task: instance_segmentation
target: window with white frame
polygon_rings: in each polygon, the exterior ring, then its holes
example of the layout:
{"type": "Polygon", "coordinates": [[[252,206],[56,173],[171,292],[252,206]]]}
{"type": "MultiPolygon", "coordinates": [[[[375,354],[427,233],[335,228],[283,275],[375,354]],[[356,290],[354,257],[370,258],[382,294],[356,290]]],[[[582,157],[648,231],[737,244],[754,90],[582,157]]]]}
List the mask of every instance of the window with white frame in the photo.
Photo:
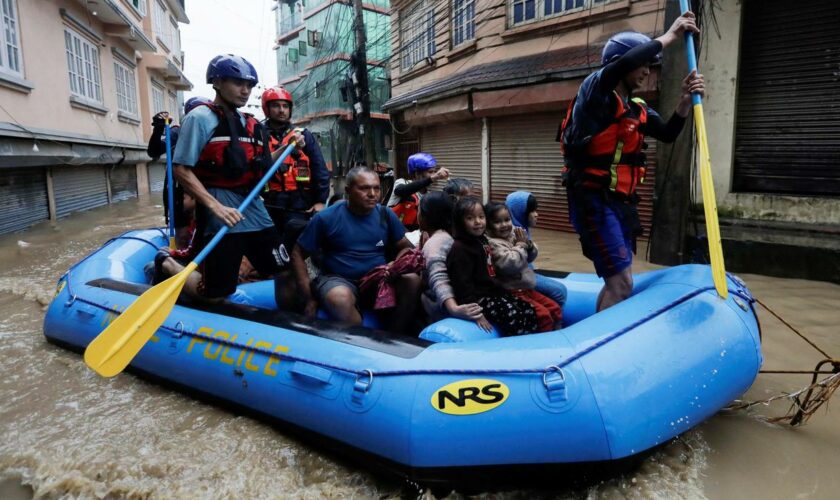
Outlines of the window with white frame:
{"type": "Polygon", "coordinates": [[[151,87],[152,97],[152,107],[153,105],[152,113],[153,115],[158,113],[162,111],[168,111],[165,109],[164,96],[164,92],[163,88],[158,85],[153,83],[151,87]]]}
{"type": "Polygon", "coordinates": [[[169,27],[168,16],[164,6],[159,0],[152,0],[154,5],[153,30],[157,38],[165,44],[167,49],[171,49],[171,43],[168,36],[169,32],[169,27]]]}
{"type": "Polygon", "coordinates": [[[475,38],[475,0],[452,0],[452,43],[453,47],[475,38]]]}
{"type": "Polygon", "coordinates": [[[176,94],[169,92],[169,106],[170,106],[168,110],[170,115],[174,118],[180,120],[180,107],[178,103],[178,99],[176,94]]]}
{"type": "Polygon", "coordinates": [[[136,87],[135,71],[124,65],[115,61],[114,68],[116,84],[117,104],[118,110],[132,116],[138,116],[137,94],[136,87]]]}
{"type": "Polygon", "coordinates": [[[146,0],[128,0],[129,2],[136,11],[143,16],[147,15],[146,14],[146,0]]]}
{"type": "Polygon", "coordinates": [[[99,58],[99,49],[85,38],[66,26],[64,31],[71,95],[102,103],[102,97],[99,58]]]}
{"type": "Polygon", "coordinates": [[[509,0],[509,18],[512,26],[533,22],[587,9],[598,4],[603,4],[613,0],[509,0]]]}
{"type": "Polygon", "coordinates": [[[180,35],[179,31],[178,22],[174,17],[170,17],[170,27],[169,25],[170,31],[169,38],[171,43],[169,46],[172,50],[172,54],[180,60],[181,56],[180,39],[180,35]]]}
{"type": "Polygon", "coordinates": [[[3,34],[0,45],[0,71],[22,76],[22,62],[20,44],[20,37],[16,4],[15,0],[0,0],[0,6],[2,6],[3,34]]]}
{"type": "Polygon", "coordinates": [[[421,0],[406,11],[401,17],[401,48],[402,69],[408,69],[428,57],[435,54],[435,20],[434,5],[431,1],[421,0]]]}

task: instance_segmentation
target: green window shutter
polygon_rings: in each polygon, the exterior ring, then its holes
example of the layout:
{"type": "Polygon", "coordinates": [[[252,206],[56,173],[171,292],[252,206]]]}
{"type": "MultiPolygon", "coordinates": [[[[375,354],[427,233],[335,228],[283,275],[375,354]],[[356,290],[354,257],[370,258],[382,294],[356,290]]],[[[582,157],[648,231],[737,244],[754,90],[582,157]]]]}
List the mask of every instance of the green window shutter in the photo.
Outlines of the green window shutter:
{"type": "Polygon", "coordinates": [[[302,57],[307,55],[307,43],[303,41],[299,41],[299,53],[302,57]]]}
{"type": "Polygon", "coordinates": [[[288,51],[287,55],[289,62],[295,63],[298,62],[299,58],[299,53],[298,49],[293,48],[289,48],[288,51]]]}

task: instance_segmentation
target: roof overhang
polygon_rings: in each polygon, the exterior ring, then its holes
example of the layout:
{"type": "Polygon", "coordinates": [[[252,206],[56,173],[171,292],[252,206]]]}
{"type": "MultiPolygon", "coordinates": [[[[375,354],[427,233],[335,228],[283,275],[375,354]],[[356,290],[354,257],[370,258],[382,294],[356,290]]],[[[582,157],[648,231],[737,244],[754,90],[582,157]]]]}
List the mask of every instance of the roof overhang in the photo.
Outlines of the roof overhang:
{"type": "Polygon", "coordinates": [[[600,58],[600,47],[571,47],[545,53],[541,53],[477,65],[452,75],[434,81],[418,89],[392,97],[382,107],[383,111],[392,113],[412,107],[478,91],[504,89],[578,78],[588,75],[593,69],[593,62],[600,58]]]}
{"type": "Polygon", "coordinates": [[[156,46],[144,33],[140,25],[130,16],[124,12],[114,0],[77,0],[91,14],[102,22],[104,26],[104,35],[113,36],[121,39],[134,49],[143,52],[153,52],[157,50],[156,46]]]}
{"type": "Polygon", "coordinates": [[[154,54],[145,57],[146,64],[147,68],[156,72],[164,78],[165,82],[180,90],[191,90],[193,86],[179,67],[163,54],[154,54]]]}
{"type": "Polygon", "coordinates": [[[189,24],[190,21],[186,14],[184,5],[183,0],[168,0],[167,4],[170,6],[172,14],[174,14],[175,19],[180,23],[189,24]]]}

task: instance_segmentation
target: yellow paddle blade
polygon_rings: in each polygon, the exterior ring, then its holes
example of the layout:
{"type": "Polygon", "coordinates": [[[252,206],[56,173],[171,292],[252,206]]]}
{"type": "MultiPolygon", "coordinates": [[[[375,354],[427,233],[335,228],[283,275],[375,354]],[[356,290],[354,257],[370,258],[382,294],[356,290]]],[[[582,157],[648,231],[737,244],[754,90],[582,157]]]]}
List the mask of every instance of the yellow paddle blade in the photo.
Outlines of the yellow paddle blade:
{"type": "Polygon", "coordinates": [[[174,306],[188,276],[198,266],[192,261],[179,273],[146,291],[90,343],[85,351],[84,360],[87,365],[103,377],[111,377],[120,373],[126,367],[165,320],[174,306]]]}
{"type": "Polygon", "coordinates": [[[714,188],[711,170],[711,164],[706,133],[702,104],[695,104],[693,108],[697,135],[700,149],[700,175],[706,226],[713,279],[717,293],[721,298],[726,299],[728,294],[718,218],[714,188]]]}

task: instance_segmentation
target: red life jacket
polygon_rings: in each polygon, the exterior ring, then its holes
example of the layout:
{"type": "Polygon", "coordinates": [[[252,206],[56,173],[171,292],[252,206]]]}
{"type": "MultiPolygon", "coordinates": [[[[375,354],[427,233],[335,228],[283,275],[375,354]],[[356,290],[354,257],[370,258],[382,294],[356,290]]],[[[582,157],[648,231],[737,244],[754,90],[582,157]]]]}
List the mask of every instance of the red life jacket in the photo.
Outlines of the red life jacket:
{"type": "Polygon", "coordinates": [[[249,188],[254,186],[259,180],[265,167],[265,153],[263,145],[263,139],[262,126],[252,115],[245,113],[246,124],[244,128],[237,114],[234,120],[239,144],[244,154],[240,159],[243,165],[232,165],[230,159],[235,150],[227,151],[231,145],[232,136],[228,121],[222,109],[211,103],[203,103],[198,106],[207,106],[217,115],[219,122],[210,139],[201,152],[198,161],[192,170],[205,187],[236,188],[249,188]]]}
{"type": "MultiPolygon", "coordinates": [[[[310,161],[308,157],[302,150],[298,148],[285,158],[284,163],[289,169],[284,172],[280,168],[268,182],[268,189],[271,191],[284,191],[288,192],[309,187],[311,178],[310,161]]],[[[294,133],[293,129],[281,141],[271,135],[269,139],[269,147],[271,152],[281,149],[285,149],[294,133]]]]}
{"type": "Polygon", "coordinates": [[[411,195],[408,199],[404,199],[391,208],[405,227],[417,226],[417,218],[419,202],[420,201],[419,197],[416,193],[411,195]]]}
{"type": "MultiPolygon", "coordinates": [[[[630,107],[625,107],[624,102],[618,94],[614,93],[616,100],[616,112],[610,125],[600,132],[594,135],[586,146],[584,154],[578,158],[569,158],[568,152],[564,150],[568,164],[565,169],[578,169],[578,180],[583,187],[590,189],[606,189],[627,197],[634,193],[638,184],[643,182],[645,173],[644,137],[639,128],[647,122],[647,109],[643,99],[631,98],[630,107]]],[[[561,135],[569,123],[574,105],[574,100],[569,107],[561,128],[561,135]]]]}

